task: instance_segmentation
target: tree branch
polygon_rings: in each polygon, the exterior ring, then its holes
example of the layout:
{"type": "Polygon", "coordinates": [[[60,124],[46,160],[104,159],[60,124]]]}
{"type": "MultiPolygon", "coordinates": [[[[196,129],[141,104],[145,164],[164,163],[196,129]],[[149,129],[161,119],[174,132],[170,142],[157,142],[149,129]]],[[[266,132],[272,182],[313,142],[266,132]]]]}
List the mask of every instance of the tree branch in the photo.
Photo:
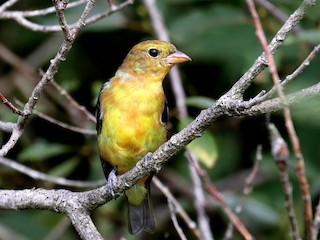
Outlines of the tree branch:
{"type": "Polygon", "coordinates": [[[156,176],[154,177],[153,177],[152,181],[155,185],[166,197],[171,204],[174,209],[175,213],[180,216],[193,234],[195,235],[196,239],[202,239],[196,223],[192,220],[184,210],[180,204],[177,200],[172,194],[168,188],[164,185],[162,183],[156,176]]]}
{"type": "MultiPolygon", "coordinates": [[[[297,174],[304,204],[305,231],[306,235],[306,239],[311,239],[313,229],[312,228],[312,206],[308,182],[305,174],[304,159],[302,154],[300,145],[298,137],[295,129],[286,97],[283,92],[282,88],[280,84],[280,80],[274,59],[270,49],[268,48],[267,41],[262,28],[261,23],[254,4],[253,0],[247,0],[248,5],[254,21],[256,29],[256,32],[263,49],[268,62],[269,67],[273,81],[280,99],[281,104],[283,108],[285,123],[291,142],[293,146],[294,152],[296,159],[296,164],[297,174]]],[[[297,236],[296,232],[293,236],[297,236]]]]}
{"type": "MultiPolygon", "coordinates": [[[[33,91],[27,103],[26,103],[23,111],[28,113],[32,111],[36,105],[41,95],[43,90],[47,84],[51,81],[56,73],[61,62],[65,60],[68,53],[69,52],[76,37],[84,25],[84,23],[95,2],[94,0],[90,0],[87,4],[83,11],[81,16],[77,22],[76,26],[73,30],[72,35],[70,38],[64,40],[58,52],[55,57],[50,61],[50,65],[47,70],[43,75],[40,81],[36,86],[33,91]]],[[[14,147],[17,141],[23,133],[23,130],[27,120],[27,116],[20,116],[13,130],[9,140],[4,144],[0,150],[0,156],[5,156],[8,152],[8,151],[14,147]]]]}
{"type": "Polygon", "coordinates": [[[292,239],[297,240],[301,240],[298,229],[294,209],[293,202],[292,187],[289,179],[288,168],[288,160],[289,152],[287,144],[281,136],[277,128],[272,123],[268,123],[267,127],[269,131],[271,148],[272,155],[277,166],[279,173],[281,182],[283,186],[285,198],[285,205],[287,209],[289,221],[290,231],[292,239]]]}
{"type": "Polygon", "coordinates": [[[2,101],[2,103],[6,105],[12,112],[22,116],[26,116],[29,115],[29,112],[24,112],[15,107],[11,102],[0,93],[0,101],[2,101]]]}
{"type": "MultiPolygon", "coordinates": [[[[252,83],[255,77],[267,67],[267,61],[263,52],[256,60],[252,66],[232,87],[224,96],[218,103],[219,105],[223,105],[227,108],[233,108],[234,104],[230,101],[225,102],[225,100],[230,98],[236,101],[241,101],[244,93],[252,83]]],[[[313,7],[315,4],[315,0],[304,0],[297,10],[295,10],[274,37],[268,46],[268,47],[273,55],[276,51],[283,43],[287,37],[290,33],[297,25],[304,16],[309,8],[313,7]]]]}
{"type": "MultiPolygon", "coordinates": [[[[262,159],[262,145],[258,145],[256,152],[256,154],[255,161],[250,173],[246,179],[245,181],[245,185],[243,189],[241,198],[237,205],[235,209],[235,212],[238,216],[242,211],[243,207],[252,189],[253,182],[258,172],[259,168],[259,163],[262,159]]],[[[224,236],[224,240],[228,240],[233,238],[233,232],[234,228],[231,222],[228,225],[227,229],[224,236]]]]}
{"type": "Polygon", "coordinates": [[[92,188],[100,186],[106,183],[106,180],[104,179],[99,180],[95,181],[85,181],[69,180],[64,178],[52,176],[43,173],[30,168],[18,163],[17,162],[7,158],[1,157],[0,158],[0,164],[9,167],[34,179],[48,182],[63,186],[75,187],[82,188],[88,188],[88,187],[92,188]]]}
{"type": "Polygon", "coordinates": [[[194,204],[197,211],[198,216],[197,216],[199,228],[201,233],[201,239],[212,240],[213,238],[209,222],[210,222],[208,217],[205,211],[206,201],[205,193],[204,193],[202,184],[200,176],[199,176],[196,168],[199,168],[199,163],[192,154],[188,151],[186,151],[184,155],[188,160],[189,164],[189,169],[191,176],[193,185],[194,199],[194,204]]]}
{"type": "MultiPolygon", "coordinates": [[[[61,25],[53,25],[51,26],[38,24],[31,21],[26,18],[29,17],[34,17],[47,15],[56,11],[56,7],[50,7],[43,9],[39,10],[27,11],[6,11],[0,12],[0,19],[13,19],[22,26],[33,31],[48,32],[61,32],[61,25]]],[[[133,0],[128,0],[118,5],[114,5],[110,6],[107,10],[101,13],[96,14],[86,19],[84,23],[87,25],[94,23],[116,12],[120,11],[129,5],[133,4],[133,0]]],[[[73,2],[69,4],[66,9],[69,9],[80,5],[86,3],[88,4],[91,0],[78,0],[80,1],[73,2]]],[[[74,23],[67,26],[71,29],[74,29],[78,23],[74,23]]]]}

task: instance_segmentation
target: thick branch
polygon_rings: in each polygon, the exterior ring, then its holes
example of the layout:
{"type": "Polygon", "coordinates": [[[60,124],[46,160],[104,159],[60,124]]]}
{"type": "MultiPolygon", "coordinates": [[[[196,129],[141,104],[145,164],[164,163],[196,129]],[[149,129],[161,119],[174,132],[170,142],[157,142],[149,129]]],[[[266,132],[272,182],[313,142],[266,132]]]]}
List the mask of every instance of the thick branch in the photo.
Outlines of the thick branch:
{"type": "Polygon", "coordinates": [[[49,210],[54,212],[58,212],[65,213],[70,219],[72,223],[75,227],[79,234],[82,239],[92,240],[96,240],[103,239],[102,237],[96,229],[90,217],[90,213],[87,209],[85,204],[82,204],[83,195],[65,190],[28,189],[29,190],[3,190],[0,192],[1,196],[0,201],[0,209],[10,209],[14,210],[31,209],[36,209],[49,210]]]}
{"type": "Polygon", "coordinates": [[[90,213],[84,209],[80,211],[77,208],[75,212],[72,208],[67,214],[72,223],[77,231],[81,239],[88,240],[102,240],[104,239],[97,230],[90,216],[90,213]]]}

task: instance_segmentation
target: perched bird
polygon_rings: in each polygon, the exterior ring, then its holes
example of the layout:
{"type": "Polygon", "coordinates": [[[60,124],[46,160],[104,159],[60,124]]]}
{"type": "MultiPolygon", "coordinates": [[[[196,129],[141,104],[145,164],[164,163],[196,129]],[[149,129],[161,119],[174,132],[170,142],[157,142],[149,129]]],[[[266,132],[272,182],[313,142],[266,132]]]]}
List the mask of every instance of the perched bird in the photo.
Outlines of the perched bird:
{"type": "MultiPolygon", "coordinates": [[[[103,84],[99,94],[96,110],[98,142],[98,149],[104,173],[109,183],[116,174],[120,175],[125,173],[134,167],[138,161],[142,159],[145,155],[156,150],[166,139],[166,124],[168,115],[165,95],[162,86],[162,82],[166,75],[174,64],[185,62],[191,60],[187,55],[177,50],[175,46],[167,42],[156,40],[151,40],[139,43],[132,48],[125,59],[122,64],[111,79],[103,84]]],[[[128,202],[128,218],[129,232],[134,235],[142,230],[151,233],[155,232],[155,221],[149,197],[150,190],[149,187],[152,175],[145,177],[130,189],[124,192],[128,202]]]]}

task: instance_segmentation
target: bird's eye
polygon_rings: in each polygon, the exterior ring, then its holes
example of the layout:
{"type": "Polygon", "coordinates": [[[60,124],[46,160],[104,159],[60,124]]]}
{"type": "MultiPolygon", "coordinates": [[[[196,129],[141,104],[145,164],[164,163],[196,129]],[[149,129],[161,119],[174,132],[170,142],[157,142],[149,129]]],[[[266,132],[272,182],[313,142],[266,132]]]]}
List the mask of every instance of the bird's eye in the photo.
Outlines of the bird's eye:
{"type": "Polygon", "coordinates": [[[157,57],[159,54],[160,53],[159,50],[155,49],[150,49],[148,52],[151,57],[157,57]]]}

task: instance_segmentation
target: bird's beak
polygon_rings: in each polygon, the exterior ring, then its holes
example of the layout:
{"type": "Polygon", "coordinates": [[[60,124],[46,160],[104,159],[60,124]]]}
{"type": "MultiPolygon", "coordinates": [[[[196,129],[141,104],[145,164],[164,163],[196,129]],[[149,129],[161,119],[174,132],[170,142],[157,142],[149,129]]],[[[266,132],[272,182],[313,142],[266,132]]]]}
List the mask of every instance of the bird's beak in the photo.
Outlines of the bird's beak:
{"type": "Polygon", "coordinates": [[[175,51],[164,59],[165,62],[169,64],[176,64],[185,62],[190,61],[191,61],[191,58],[185,54],[177,50],[175,50],[175,51]]]}

